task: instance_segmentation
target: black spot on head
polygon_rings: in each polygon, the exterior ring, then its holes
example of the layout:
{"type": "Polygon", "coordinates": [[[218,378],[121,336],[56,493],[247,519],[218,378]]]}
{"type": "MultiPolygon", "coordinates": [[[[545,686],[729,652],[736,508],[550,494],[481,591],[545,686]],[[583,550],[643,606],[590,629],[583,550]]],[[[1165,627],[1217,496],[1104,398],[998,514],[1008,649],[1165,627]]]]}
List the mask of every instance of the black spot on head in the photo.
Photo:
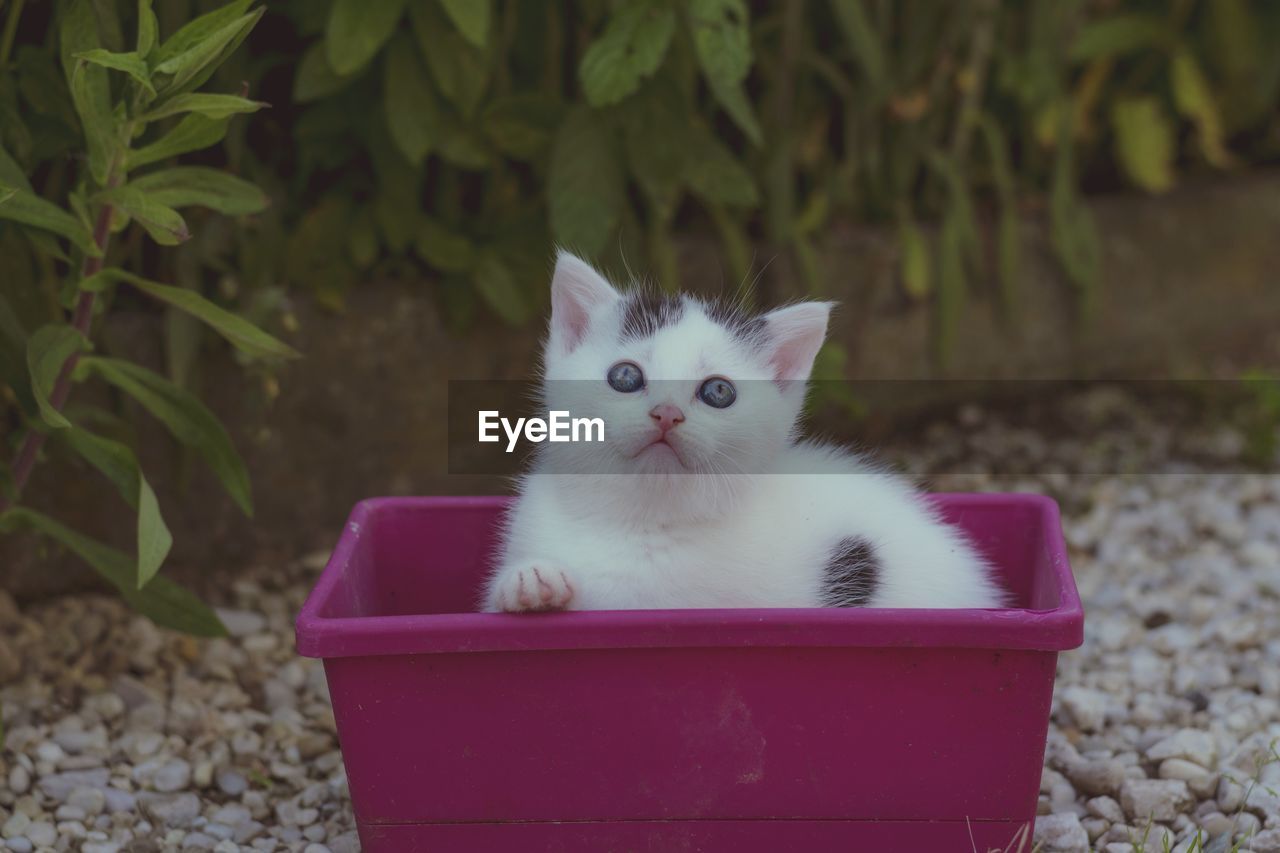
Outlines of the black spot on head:
{"type": "Polygon", "coordinates": [[[653,335],[659,330],[680,320],[684,311],[684,301],[682,296],[676,294],[656,293],[645,290],[635,290],[626,295],[622,308],[622,319],[620,329],[620,340],[624,341],[645,338],[653,335]]]}
{"type": "Polygon", "coordinates": [[[734,336],[747,343],[753,344],[760,340],[766,324],[763,317],[748,314],[738,305],[722,301],[704,302],[703,309],[708,318],[728,331],[734,336]]]}
{"type": "Polygon", "coordinates": [[[831,551],[824,569],[823,601],[826,606],[839,607],[850,607],[867,606],[878,588],[879,576],[879,565],[873,546],[866,539],[851,537],[840,540],[831,551]]]}

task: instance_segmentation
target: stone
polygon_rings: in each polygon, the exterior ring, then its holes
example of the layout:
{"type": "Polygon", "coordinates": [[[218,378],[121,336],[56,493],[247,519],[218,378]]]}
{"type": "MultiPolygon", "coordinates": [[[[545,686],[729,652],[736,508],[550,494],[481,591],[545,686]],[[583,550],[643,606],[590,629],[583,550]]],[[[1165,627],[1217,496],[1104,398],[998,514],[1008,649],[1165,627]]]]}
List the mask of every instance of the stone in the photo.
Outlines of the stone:
{"type": "Polygon", "coordinates": [[[1106,720],[1107,706],[1107,696],[1099,691],[1077,686],[1069,686],[1061,692],[1062,705],[1081,729],[1087,731],[1096,731],[1101,730],[1106,720]]]}
{"type": "Polygon", "coordinates": [[[193,832],[186,835],[182,842],[181,849],[200,850],[213,850],[218,841],[206,834],[199,832],[193,832]]]}
{"type": "Polygon", "coordinates": [[[239,844],[245,844],[261,835],[265,829],[264,825],[256,820],[251,820],[240,824],[234,828],[233,840],[239,844]]]}
{"type": "Polygon", "coordinates": [[[1162,821],[1171,821],[1181,812],[1188,809],[1193,802],[1191,794],[1185,781],[1162,779],[1153,780],[1147,779],[1140,780],[1130,779],[1123,784],[1120,791],[1120,802],[1126,814],[1136,822],[1140,823],[1147,820],[1162,821]]]}
{"type": "Polygon", "coordinates": [[[96,788],[79,787],[72,790],[65,800],[66,804],[79,809],[87,816],[94,816],[102,812],[106,806],[108,796],[104,790],[96,788]]]}
{"type": "Polygon", "coordinates": [[[172,793],[186,789],[191,781],[191,766],[187,761],[180,759],[174,759],[167,762],[156,771],[152,779],[152,784],[156,791],[172,793]]]}
{"type": "Polygon", "coordinates": [[[144,793],[137,798],[144,813],[162,825],[169,827],[186,827],[191,825],[200,814],[201,810],[200,800],[196,795],[189,793],[174,794],[170,793],[144,793]]]}
{"type": "Polygon", "coordinates": [[[217,773],[216,778],[217,787],[227,796],[238,797],[246,791],[248,787],[247,779],[237,771],[231,770],[225,770],[217,773]]]}
{"type": "Polygon", "coordinates": [[[14,812],[5,822],[0,828],[0,835],[7,839],[19,836],[24,836],[26,831],[31,824],[31,820],[29,816],[22,812],[14,812]]]}
{"type": "Polygon", "coordinates": [[[1086,801],[1086,808],[1089,814],[1104,819],[1113,823],[1122,823],[1124,819],[1124,813],[1119,803],[1110,796],[1099,796],[1086,801]]]}
{"type": "Polygon", "coordinates": [[[25,794],[30,789],[31,781],[30,772],[22,764],[15,764],[11,769],[8,776],[8,782],[10,790],[17,795],[25,794]]]}
{"type": "Polygon", "coordinates": [[[65,802],[73,790],[84,787],[106,788],[110,775],[106,769],[69,771],[47,775],[40,778],[37,784],[42,793],[54,801],[65,802]]]}
{"type": "Polygon", "coordinates": [[[36,847],[52,847],[57,840],[58,834],[54,824],[44,821],[30,823],[24,834],[36,847]]]}
{"type": "Polygon", "coordinates": [[[1073,813],[1047,815],[1037,818],[1035,824],[1033,846],[1046,853],[1089,853],[1090,839],[1078,816],[1073,813]]]}
{"type": "Polygon", "coordinates": [[[1207,732],[1191,729],[1181,729],[1176,733],[1153,744],[1146,752],[1148,760],[1158,763],[1167,759],[1182,759],[1196,764],[1203,768],[1211,768],[1215,765],[1217,757],[1217,748],[1213,737],[1207,732]]]}
{"type": "Polygon", "coordinates": [[[1159,777],[1163,779],[1180,779],[1186,782],[1196,796],[1211,796],[1217,789],[1218,779],[1217,775],[1205,769],[1202,765],[1180,758],[1169,758],[1161,762],[1158,772],[1159,777]]]}
{"type": "Polygon", "coordinates": [[[360,853],[361,848],[358,836],[355,831],[348,831],[330,839],[328,845],[332,853],[360,853]]]}
{"type": "Polygon", "coordinates": [[[214,608],[230,635],[234,637],[244,637],[260,633],[266,629],[267,625],[266,619],[261,614],[246,610],[214,608]]]}
{"type": "Polygon", "coordinates": [[[1280,853],[1280,829],[1272,828],[1261,831],[1249,840],[1248,845],[1255,853],[1280,853]]]}
{"type": "Polygon", "coordinates": [[[133,813],[137,807],[137,801],[135,795],[130,792],[108,787],[103,791],[105,803],[105,809],[112,814],[121,813],[133,813]]]}
{"type": "Polygon", "coordinates": [[[1115,759],[1098,759],[1094,760],[1078,759],[1066,764],[1063,771],[1066,776],[1077,789],[1090,796],[1116,794],[1126,777],[1125,766],[1115,759]]]}

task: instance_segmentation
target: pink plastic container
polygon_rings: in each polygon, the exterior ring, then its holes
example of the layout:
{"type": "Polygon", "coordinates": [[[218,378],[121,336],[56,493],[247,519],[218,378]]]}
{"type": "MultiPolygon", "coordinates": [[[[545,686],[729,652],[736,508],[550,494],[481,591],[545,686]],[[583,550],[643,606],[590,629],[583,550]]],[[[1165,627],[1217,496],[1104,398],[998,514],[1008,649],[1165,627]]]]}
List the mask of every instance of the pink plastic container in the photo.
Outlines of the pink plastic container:
{"type": "Polygon", "coordinates": [[[627,611],[507,615],[471,613],[492,555],[504,498],[390,498],[357,504],[333,555],[297,620],[298,650],[324,660],[361,840],[366,851],[669,851],[1030,850],[1058,651],[1080,645],[1084,621],[1053,501],[1032,495],[946,495],[935,498],[949,520],[963,527],[996,565],[1020,607],[1003,610],[814,609],[627,611]]]}

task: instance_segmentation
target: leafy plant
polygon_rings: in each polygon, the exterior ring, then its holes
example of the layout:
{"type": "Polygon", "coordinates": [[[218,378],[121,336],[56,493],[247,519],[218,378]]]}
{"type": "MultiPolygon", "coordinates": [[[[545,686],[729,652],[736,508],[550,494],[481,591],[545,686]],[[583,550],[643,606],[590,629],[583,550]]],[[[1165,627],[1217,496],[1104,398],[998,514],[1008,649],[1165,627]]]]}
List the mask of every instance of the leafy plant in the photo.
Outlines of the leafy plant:
{"type": "Polygon", "coordinates": [[[1214,169],[1274,153],[1275,108],[1280,96],[1280,21],[1276,6],[1257,0],[1091,3],[1080,0],[963,0],[946,4],[857,0],[780,4],[725,0],[582,0],[550,4],[424,0],[296,0],[280,8],[299,34],[302,57],[292,81],[296,158],[265,165],[286,172],[299,219],[282,273],[337,306],[346,287],[374,272],[431,277],[446,316],[465,324],[481,305],[512,324],[524,323],[541,309],[541,284],[551,243],[562,243],[617,269],[636,259],[668,287],[680,284],[675,234],[703,228],[719,235],[729,278],[747,279],[755,244],[819,293],[834,272],[822,268],[824,234],[837,217],[887,223],[899,236],[902,284],[909,299],[934,301],[936,354],[944,363],[970,295],[992,281],[991,295],[1011,319],[1018,308],[1018,222],[1043,194],[1054,245],[1087,313],[1098,278],[1099,238],[1080,194],[1081,182],[1118,171],[1139,187],[1159,192],[1193,153],[1214,169]],[[1184,126],[1196,144],[1181,143],[1184,126]]]}
{"type": "MultiPolygon", "coordinates": [[[[248,472],[219,421],[189,390],[141,365],[98,351],[93,344],[93,323],[124,287],[206,324],[251,359],[280,360],[297,355],[289,346],[193,290],[153,281],[111,264],[120,236],[128,247],[141,233],[160,246],[173,246],[191,237],[182,209],[201,207],[232,216],[263,211],[269,200],[255,185],[217,168],[169,165],[174,157],[218,144],[234,115],[256,112],[266,105],[242,95],[197,92],[251,31],[264,12],[249,0],[236,0],[192,20],[163,40],[151,0],[137,0],[135,39],[125,46],[110,4],[73,0],[62,3],[56,25],[60,74],[32,53],[19,54],[21,96],[31,107],[30,145],[16,145],[16,157],[0,146],[0,219],[9,223],[0,236],[0,246],[49,270],[59,263],[67,270],[53,305],[40,304],[38,288],[8,288],[0,298],[0,373],[22,419],[12,466],[5,466],[5,493],[0,498],[0,531],[26,529],[57,541],[97,570],[134,607],[161,625],[205,636],[224,631],[216,615],[190,592],[158,575],[173,542],[156,497],[130,444],[96,428],[118,422],[109,411],[65,407],[75,385],[100,380],[130,398],[203,459],[246,514],[253,511],[248,472]],[[35,509],[17,504],[43,448],[52,439],[106,477],[137,514],[136,547],[131,555],[89,538],[35,509]],[[62,206],[51,200],[64,175],[57,169],[45,173],[45,190],[38,193],[30,179],[37,134],[45,134],[81,160],[62,206]]],[[[10,5],[5,33],[13,33],[23,3],[10,5]]],[[[0,68],[8,64],[9,38],[0,47],[0,68]]],[[[5,78],[7,97],[12,99],[12,78],[5,78]]],[[[27,132],[27,122],[11,127],[27,132]]]]}

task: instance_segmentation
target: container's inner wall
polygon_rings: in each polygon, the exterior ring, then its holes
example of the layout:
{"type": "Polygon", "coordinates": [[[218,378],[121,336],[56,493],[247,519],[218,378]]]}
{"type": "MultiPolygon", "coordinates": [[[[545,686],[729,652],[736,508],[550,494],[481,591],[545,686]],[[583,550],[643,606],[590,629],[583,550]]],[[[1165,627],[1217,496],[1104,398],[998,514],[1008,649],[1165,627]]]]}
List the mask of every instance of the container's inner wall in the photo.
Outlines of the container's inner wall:
{"type": "MultiPolygon", "coordinates": [[[[482,584],[493,563],[501,522],[501,508],[492,505],[414,506],[380,504],[369,510],[340,583],[325,604],[323,615],[330,618],[393,615],[467,613],[476,611],[482,584]]],[[[1017,504],[949,503],[942,501],[942,513],[947,522],[962,527],[995,568],[1002,585],[1013,594],[1015,607],[1047,611],[1060,604],[1046,536],[1046,519],[1041,505],[1017,504]]]]}

